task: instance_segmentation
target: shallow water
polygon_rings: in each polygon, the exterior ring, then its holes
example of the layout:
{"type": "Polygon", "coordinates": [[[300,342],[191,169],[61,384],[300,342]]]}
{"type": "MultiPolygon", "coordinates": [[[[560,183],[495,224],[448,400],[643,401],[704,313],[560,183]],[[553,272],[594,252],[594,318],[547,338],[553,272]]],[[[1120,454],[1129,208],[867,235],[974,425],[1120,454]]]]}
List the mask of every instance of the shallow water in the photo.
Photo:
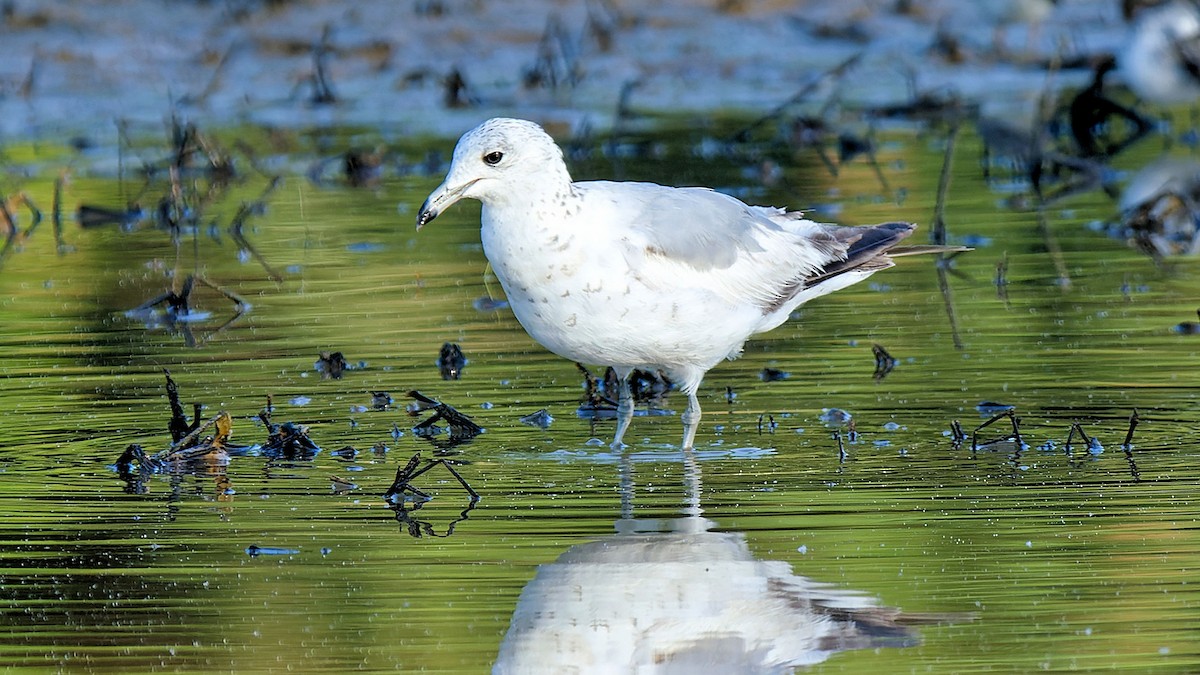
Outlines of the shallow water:
{"type": "MultiPolygon", "coordinates": [[[[71,217],[81,204],[118,208],[143,188],[134,161],[167,154],[148,140],[118,174],[54,148],[10,148],[6,192],[24,191],[46,216],[29,237],[7,248],[0,269],[0,563],[8,603],[0,661],[7,666],[111,669],[484,671],[492,666],[526,585],[571,561],[628,544],[626,530],[675,530],[700,513],[712,523],[685,535],[648,535],[648,548],[699,556],[709,539],[736,551],[736,565],[772,561],[836,594],[865,597],[926,620],[902,646],[810,652],[816,672],[940,672],[1127,669],[1178,672],[1200,669],[1195,429],[1197,337],[1173,329],[1194,316],[1200,285],[1192,259],[1160,265],[1087,225],[1113,217],[1113,203],[1100,192],[1076,196],[1047,210],[1047,226],[1062,255],[1056,262],[1034,212],[1009,209],[979,175],[977,138],[965,131],[958,142],[946,215],[951,239],[977,248],[958,258],[944,295],[932,259],[910,258],[864,283],[805,307],[792,322],[749,343],[743,358],[712,370],[700,394],[705,413],[694,456],[678,451],[680,395],[667,395],[668,415],[637,417],[621,454],[605,446],[614,424],[575,415],[584,393],[578,369],[533,344],[507,310],[478,307],[500,292],[478,245],[478,206],[460,204],[418,234],[412,225],[417,207],[445,168],[401,171],[395,158],[372,188],[350,187],[333,170],[318,184],[304,175],[320,155],[380,141],[349,132],[276,150],[257,137],[259,173],[240,157],[238,182],[196,203],[202,226],[177,238],[149,224],[81,228],[71,217]],[[310,457],[270,458],[252,447],[220,465],[123,481],[112,465],[130,442],[158,452],[170,443],[164,369],[178,382],[183,405],[203,404],[202,419],[229,412],[235,443],[260,444],[268,434],[256,417],[272,397],[273,421],[303,423],[322,450],[310,457]],[[405,392],[416,389],[456,407],[487,429],[471,442],[448,449],[414,435],[405,392]],[[440,465],[413,481],[434,499],[400,509],[382,500],[399,467],[417,452],[449,458],[481,499],[476,503],[440,465]],[[211,287],[196,288],[191,321],[170,325],[149,314],[129,314],[190,272],[245,299],[245,312],[211,287]],[[976,408],[986,401],[1015,406],[1024,445],[953,443],[950,424],[958,419],[968,435],[991,415],[976,408]],[[444,341],[459,343],[469,360],[460,381],[443,381],[434,362],[444,341]],[[242,228],[252,252],[228,231],[239,205],[262,195],[275,171],[285,177],[242,228]],[[313,366],[321,351],[342,351],[352,367],[341,380],[323,379],[313,366]],[[57,248],[50,211],[59,170],[73,168],[62,193],[63,245],[57,248]],[[876,382],[871,345],[883,345],[899,363],[876,382]],[[852,413],[856,435],[821,422],[833,407],[852,413]],[[555,419],[546,430],[517,420],[544,407],[555,419]],[[1074,423],[1099,443],[1065,446],[1074,423]],[[1122,448],[1133,409],[1141,416],[1130,449],[1122,448]],[[374,411],[371,392],[390,392],[394,405],[374,411]],[[758,375],[769,366],[789,375],[767,383],[758,375]],[[994,281],[1000,260],[1008,261],[1003,290],[994,281]],[[331,474],[357,486],[336,491],[331,474]]],[[[832,211],[841,223],[931,219],[945,136],[895,131],[882,140],[880,162],[892,190],[885,193],[866,162],[848,163],[835,180],[809,152],[787,157],[782,182],[767,188],[757,179],[757,159],[707,152],[716,129],[655,136],[605,153],[597,142],[571,163],[576,178],[617,178],[718,186],[750,201],[832,211]]],[[[630,592],[615,575],[578,588],[580,595],[630,592]]],[[[1148,141],[1117,163],[1128,171],[1158,154],[1148,141]]],[[[139,199],[148,209],[170,186],[162,172],[139,199]]],[[[412,164],[450,141],[397,149],[412,164]]],[[[521,603],[552,602],[556,594],[532,585],[521,603]]],[[[182,187],[205,195],[208,179],[190,176],[182,187]]],[[[663,574],[663,566],[642,565],[620,574],[663,574]]],[[[979,437],[1002,435],[1003,419],[979,437]]],[[[10,206],[27,228],[29,211],[10,206]]],[[[615,616],[595,623],[614,632],[615,616]]]]}

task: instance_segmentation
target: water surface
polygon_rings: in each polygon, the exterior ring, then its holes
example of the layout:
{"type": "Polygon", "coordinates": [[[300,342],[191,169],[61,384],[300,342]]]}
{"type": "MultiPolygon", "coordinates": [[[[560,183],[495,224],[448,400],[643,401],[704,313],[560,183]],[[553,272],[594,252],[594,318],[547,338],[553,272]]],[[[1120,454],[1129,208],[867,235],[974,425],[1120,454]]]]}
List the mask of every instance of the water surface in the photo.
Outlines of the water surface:
{"type": "MultiPolygon", "coordinates": [[[[862,672],[1109,669],[1178,672],[1200,669],[1195,428],[1197,338],[1174,329],[1194,317],[1200,285],[1192,259],[1159,264],[1090,226],[1116,214],[1103,193],[1086,193],[1047,208],[1043,230],[1035,212],[1010,208],[979,174],[979,140],[966,131],[958,140],[946,214],[951,240],[977,247],[957,260],[944,294],[932,258],[910,258],[864,283],[803,307],[793,321],[748,343],[744,357],[713,369],[700,392],[705,413],[694,457],[679,452],[681,395],[667,395],[668,415],[635,418],[623,454],[605,446],[614,424],[575,415],[585,391],[577,368],[534,345],[506,309],[485,307],[501,293],[478,244],[478,206],[462,203],[418,234],[413,223],[417,207],[446,167],[401,171],[435,149],[448,157],[451,141],[398,148],[375,185],[351,187],[334,166],[320,182],[310,178],[320,154],[298,139],[295,153],[258,149],[261,173],[239,156],[237,181],[216,190],[202,173],[182,179],[201,226],[171,233],[148,222],[82,228],[72,217],[80,205],[152,207],[171,185],[163,170],[145,185],[135,169],[95,168],[65,149],[12,152],[5,193],[24,191],[46,216],[28,238],[14,240],[0,266],[0,564],[8,602],[0,662],[15,667],[82,669],[487,671],[496,658],[524,587],[565,553],[617,537],[622,523],[704,516],[713,535],[743,542],[750,560],[782,562],[797,577],[929,619],[905,645],[821,655],[816,671],[862,672]],[[170,444],[164,368],[178,384],[185,409],[232,415],[234,442],[259,445],[268,435],[257,416],[271,398],[274,422],[302,423],[322,450],[311,457],[268,457],[253,447],[218,465],[124,481],[112,465],[130,442],[158,452],[170,444]],[[487,431],[455,448],[414,435],[408,390],[417,390],[457,407],[487,431]],[[434,499],[397,509],[382,499],[398,468],[417,453],[450,459],[481,498],[476,504],[442,466],[413,481],[434,499]],[[957,419],[968,435],[991,414],[977,409],[985,401],[1015,406],[1023,443],[955,444],[949,432],[957,419]],[[189,273],[244,299],[242,308],[210,286],[196,286],[191,322],[129,311],[164,293],[189,273]],[[469,360],[461,380],[443,381],[434,362],[444,342],[457,342],[469,360]],[[313,364],[326,351],[341,351],[351,367],[341,379],[323,379],[313,364]],[[50,206],[64,168],[62,247],[56,244],[50,206]],[[821,415],[834,407],[852,414],[855,434],[826,425],[821,415]],[[265,208],[244,218],[241,243],[229,231],[241,205],[261,198],[265,208]],[[897,358],[895,370],[876,382],[873,343],[897,358]],[[545,430],[518,420],[544,407],[555,419],[545,430]],[[387,410],[372,409],[372,392],[389,392],[396,402],[387,410]],[[1065,444],[1074,423],[1097,443],[1065,444]],[[1130,447],[1122,447],[1133,410],[1141,417],[1130,447]],[[764,367],[788,372],[785,380],[762,381],[764,367]],[[1003,288],[994,283],[1000,261],[1007,265],[1003,288]],[[357,485],[339,491],[330,475],[357,485]]],[[[757,203],[813,208],[848,224],[911,219],[929,231],[945,135],[893,132],[880,145],[886,192],[866,162],[849,163],[835,179],[812,154],[773,151],[784,167],[781,182],[762,185],[759,157],[703,151],[722,129],[654,136],[607,153],[599,139],[571,158],[576,178],[617,178],[715,186],[757,203]]],[[[325,153],[378,140],[349,132],[320,141],[325,153]]],[[[1118,170],[1134,169],[1158,153],[1152,142],[1121,158],[1118,170]]],[[[168,154],[150,138],[136,154],[153,159],[168,154]]],[[[12,206],[25,229],[29,210],[12,206]]],[[[999,436],[1005,420],[979,434],[999,436]]]]}

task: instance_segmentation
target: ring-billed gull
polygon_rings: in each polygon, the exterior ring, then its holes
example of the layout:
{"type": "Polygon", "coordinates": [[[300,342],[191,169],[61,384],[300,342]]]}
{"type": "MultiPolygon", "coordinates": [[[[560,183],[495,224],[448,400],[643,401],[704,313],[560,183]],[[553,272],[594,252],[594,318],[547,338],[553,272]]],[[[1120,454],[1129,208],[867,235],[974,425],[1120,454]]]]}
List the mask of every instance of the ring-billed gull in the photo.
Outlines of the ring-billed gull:
{"type": "Polygon", "coordinates": [[[582,363],[612,366],[619,376],[618,423],[613,445],[618,448],[634,414],[628,378],[634,369],[665,372],[689,398],[682,419],[684,426],[683,448],[692,448],[701,412],[696,393],[705,373],[723,360],[738,357],[747,337],[780,326],[799,305],[850,285],[893,265],[892,256],[946,249],[934,247],[892,248],[915,230],[914,224],[897,222],[859,228],[820,224],[783,209],[753,206],[708,188],[676,188],[640,182],[572,182],[559,147],[539,125],[524,120],[495,118],[465,133],[456,145],[448,175],[421,206],[416,225],[421,228],[462,197],[480,200],[483,249],[504,289],[516,318],[535,341],[558,355],[582,363]]]}

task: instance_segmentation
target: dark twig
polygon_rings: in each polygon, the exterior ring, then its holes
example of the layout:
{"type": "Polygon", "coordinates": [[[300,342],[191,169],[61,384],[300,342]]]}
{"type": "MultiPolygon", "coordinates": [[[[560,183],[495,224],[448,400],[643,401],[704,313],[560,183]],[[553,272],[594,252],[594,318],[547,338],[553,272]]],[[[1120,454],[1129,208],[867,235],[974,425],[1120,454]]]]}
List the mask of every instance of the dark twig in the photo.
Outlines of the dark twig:
{"type": "MultiPolygon", "coordinates": [[[[957,138],[960,128],[959,120],[955,119],[952,123],[947,137],[945,151],[938,186],[930,238],[933,244],[945,246],[947,239],[947,231],[944,213],[951,177],[951,170],[957,138]]],[[[957,316],[948,277],[948,259],[939,253],[937,271],[939,288],[950,325],[953,344],[958,351],[964,348],[958,326],[957,316]]]]}
{"type": "Polygon", "coordinates": [[[1013,440],[1019,447],[1023,443],[1019,431],[1019,421],[1013,409],[1007,409],[997,414],[977,427],[972,434],[972,452],[981,447],[1004,441],[1013,440]],[[1003,418],[1008,418],[1011,423],[1011,433],[1009,434],[986,440],[981,443],[978,439],[979,432],[1003,418]]]}
{"type": "Polygon", "coordinates": [[[239,247],[248,252],[262,267],[271,281],[278,283],[283,282],[283,276],[274,270],[259,252],[244,236],[243,229],[245,222],[251,214],[263,209],[265,198],[280,184],[281,180],[278,176],[273,178],[258,199],[252,202],[242,204],[229,225],[229,233],[239,247]]]}
{"type": "Polygon", "coordinates": [[[51,210],[51,218],[54,231],[54,235],[56,246],[56,251],[60,256],[69,251],[63,239],[62,202],[62,193],[65,180],[65,173],[60,173],[55,179],[53,191],[53,200],[51,210]]]}
{"type": "Polygon", "coordinates": [[[163,369],[166,380],[166,387],[169,404],[171,411],[171,416],[168,426],[173,443],[177,443],[197,429],[200,424],[199,412],[200,408],[198,404],[196,407],[194,420],[189,423],[186,417],[178,392],[178,388],[168,369],[163,369]]]}
{"type": "Polygon", "coordinates": [[[1131,446],[1125,445],[1123,449],[1124,454],[1130,469],[1130,473],[1135,482],[1140,482],[1140,471],[1135,462],[1131,446]]]}
{"type": "Polygon", "coordinates": [[[1128,449],[1132,448],[1132,443],[1134,432],[1140,421],[1140,417],[1136,407],[1130,416],[1128,430],[1121,447],[1128,449]]]}
{"type": "Polygon", "coordinates": [[[1067,432],[1067,447],[1063,449],[1067,454],[1068,458],[1074,454],[1070,450],[1070,443],[1077,433],[1084,442],[1084,446],[1088,448],[1092,448],[1092,442],[1091,438],[1087,436],[1087,433],[1077,421],[1070,424],[1070,431],[1067,432]]]}
{"type": "Polygon", "coordinates": [[[429,494],[411,484],[413,480],[424,474],[436,466],[441,465],[447,469],[470,495],[472,504],[480,499],[480,496],[454,468],[449,462],[441,458],[429,461],[424,467],[418,468],[421,460],[420,453],[416,453],[410,459],[405,466],[398,468],[395,479],[392,485],[384,495],[385,499],[392,501],[398,496],[402,496],[406,493],[411,493],[425,500],[431,499],[429,494]]]}
{"type": "Polygon", "coordinates": [[[952,443],[956,448],[968,439],[963,429],[959,420],[952,420],[950,427],[952,443]]]}
{"type": "Polygon", "coordinates": [[[418,435],[425,436],[431,436],[437,433],[436,423],[443,420],[448,423],[451,439],[465,441],[481,433],[483,429],[472,421],[469,417],[449,405],[428,397],[415,390],[408,391],[408,396],[418,402],[418,408],[411,414],[416,414],[424,410],[434,409],[434,415],[413,427],[413,432],[418,435]]]}
{"type": "Polygon", "coordinates": [[[938,245],[946,245],[947,240],[946,225],[944,216],[946,201],[952,175],[951,171],[957,138],[960,130],[960,125],[956,119],[951,125],[947,137],[942,166],[939,178],[934,211],[930,236],[931,242],[938,245]]]}

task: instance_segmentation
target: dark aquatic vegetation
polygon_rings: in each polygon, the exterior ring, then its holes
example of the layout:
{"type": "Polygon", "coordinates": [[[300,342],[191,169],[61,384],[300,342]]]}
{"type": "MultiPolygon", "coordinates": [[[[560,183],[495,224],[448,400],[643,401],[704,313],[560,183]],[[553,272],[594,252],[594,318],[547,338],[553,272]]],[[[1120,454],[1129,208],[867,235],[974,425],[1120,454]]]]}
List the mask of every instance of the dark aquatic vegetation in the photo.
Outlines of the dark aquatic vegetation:
{"type": "Polygon", "coordinates": [[[790,378],[790,373],[782,370],[768,367],[765,367],[759,374],[759,379],[765,382],[771,382],[782,381],[790,378]]]}
{"type": "Polygon", "coordinates": [[[468,362],[463,353],[459,345],[455,343],[447,342],[442,345],[436,364],[443,380],[458,380],[461,378],[463,369],[468,362]]]}
{"type": "Polygon", "coordinates": [[[224,468],[229,462],[231,449],[240,449],[228,442],[232,432],[232,418],[223,411],[212,419],[181,438],[163,451],[150,455],[138,444],[129,444],[115,463],[118,473],[126,483],[127,491],[133,493],[143,493],[147,490],[143,481],[151,475],[162,473],[212,473],[223,474],[224,468]],[[204,437],[199,435],[211,428],[214,434],[204,437]]]}
{"type": "Polygon", "coordinates": [[[266,547],[255,545],[251,545],[244,550],[249,556],[254,557],[262,555],[280,556],[283,555],[295,555],[300,553],[299,549],[279,547],[266,547]]]}
{"type": "Polygon", "coordinates": [[[78,207],[76,218],[81,227],[88,228],[116,225],[124,229],[128,229],[140,221],[145,219],[147,215],[144,209],[136,204],[122,210],[83,204],[78,207]]]}
{"type": "Polygon", "coordinates": [[[1103,447],[1099,440],[1088,435],[1084,430],[1080,422],[1077,421],[1072,423],[1065,444],[1065,452],[1068,458],[1073,457],[1072,448],[1072,441],[1077,435],[1083,442],[1084,447],[1087,452],[1092,455],[1096,455],[1103,452],[1103,447]]]}
{"type": "Polygon", "coordinates": [[[1013,442],[1019,450],[1024,446],[1019,429],[1020,421],[1015,413],[1015,409],[1010,406],[976,427],[971,436],[973,452],[981,448],[1007,442],[1013,442]],[[988,439],[980,440],[979,433],[1001,419],[1007,419],[1010,423],[1012,429],[1009,433],[988,439]]]}
{"type": "Polygon", "coordinates": [[[961,444],[967,440],[967,436],[963,429],[959,420],[952,420],[950,427],[950,435],[953,446],[957,449],[961,444]]]}
{"type": "MultiPolygon", "coordinates": [[[[661,371],[651,371],[636,369],[629,375],[629,384],[635,405],[641,403],[653,408],[660,407],[673,385],[669,378],[661,371]]],[[[603,384],[605,393],[616,391],[619,386],[619,379],[616,372],[613,368],[609,367],[605,370],[603,384]]]]}
{"type": "Polygon", "coordinates": [[[548,429],[554,421],[552,415],[544,408],[524,416],[519,419],[521,423],[542,428],[543,429],[548,429]]]}
{"type": "MultiPolygon", "coordinates": [[[[1172,331],[1180,334],[1189,335],[1200,334],[1200,322],[1185,321],[1175,325],[1172,329],[1172,331]]],[[[1200,316],[1200,308],[1196,311],[1199,318],[1200,316]]]]}
{"type": "Polygon", "coordinates": [[[1008,411],[1013,410],[1016,406],[993,401],[983,401],[976,405],[976,410],[983,416],[991,416],[1008,411]]]}
{"type": "Polygon", "coordinates": [[[454,67],[442,81],[443,91],[443,102],[445,107],[453,109],[470,107],[479,103],[479,98],[471,93],[471,89],[461,69],[454,67]]]}
{"type": "Polygon", "coordinates": [[[245,237],[244,230],[245,223],[250,216],[261,214],[266,208],[265,198],[281,183],[280,177],[274,177],[269,183],[259,198],[251,202],[241,204],[235,215],[231,220],[228,230],[230,236],[242,252],[259,263],[271,281],[278,283],[283,282],[283,276],[270,265],[266,259],[250,241],[245,237]]]}
{"type": "Polygon", "coordinates": [[[328,186],[336,183],[336,178],[330,175],[333,171],[332,167],[337,166],[337,172],[347,185],[354,188],[374,188],[378,186],[384,174],[384,164],[389,154],[381,146],[370,150],[358,148],[352,148],[337,156],[324,158],[313,163],[307,172],[308,179],[315,185],[328,186]]]}
{"type": "Polygon", "coordinates": [[[393,397],[387,392],[380,391],[376,392],[371,392],[372,401],[371,406],[373,409],[381,411],[389,409],[393,403],[393,397]]]}
{"type": "Polygon", "coordinates": [[[383,496],[395,513],[397,521],[407,526],[408,533],[416,539],[423,535],[449,537],[458,523],[468,518],[468,514],[480,500],[480,496],[466,481],[450,461],[442,458],[427,461],[422,467],[420,453],[413,455],[405,465],[398,468],[394,482],[383,496]],[[454,477],[469,495],[469,502],[459,516],[448,524],[444,534],[438,535],[430,522],[415,518],[412,514],[433,498],[429,493],[413,485],[412,481],[437,466],[442,466],[454,477]]]}
{"type": "MultiPolygon", "coordinates": [[[[878,119],[889,118],[923,122],[932,125],[956,124],[974,112],[970,109],[978,106],[968,103],[954,91],[944,88],[928,91],[918,91],[915,83],[909,88],[913,89],[911,100],[875,108],[870,111],[871,116],[878,119]]],[[[910,74],[910,78],[915,78],[915,74],[910,74]]]]}
{"type": "Polygon", "coordinates": [[[1104,90],[1104,79],[1117,65],[1113,55],[1103,55],[1096,61],[1092,82],[1072,99],[1068,108],[1069,127],[1079,153],[1082,157],[1111,159],[1152,131],[1154,127],[1145,117],[1134,110],[1111,99],[1104,90]],[[1110,137],[1118,120],[1133,126],[1126,136],[1110,137]]]}
{"type": "Polygon", "coordinates": [[[351,369],[341,351],[333,352],[324,351],[319,354],[317,361],[314,362],[314,368],[320,374],[322,379],[341,379],[345,371],[351,369]]]}
{"type": "Polygon", "coordinates": [[[420,453],[413,455],[404,467],[399,467],[393,483],[385,493],[384,498],[392,502],[398,499],[403,499],[405,495],[414,495],[424,500],[432,499],[429,494],[411,484],[413,480],[439,465],[447,469],[470,495],[473,501],[478,500],[480,496],[455,469],[451,462],[443,458],[428,460],[424,466],[419,468],[421,462],[420,453]]]}
{"type": "Polygon", "coordinates": [[[178,386],[171,376],[169,370],[163,369],[166,380],[166,388],[171,414],[168,426],[173,444],[177,443],[194,432],[200,425],[202,405],[198,403],[193,403],[193,420],[188,423],[178,391],[178,386]]]}
{"type": "Polygon", "coordinates": [[[1008,280],[1007,276],[1008,270],[1008,262],[1007,255],[1005,252],[997,262],[993,282],[996,287],[997,298],[1003,302],[1008,306],[1009,299],[1008,296],[1008,280]]]}
{"type": "Polygon", "coordinates": [[[447,422],[449,432],[450,447],[466,442],[483,432],[483,428],[474,423],[469,417],[449,405],[428,397],[413,389],[407,395],[417,401],[408,407],[409,414],[414,416],[428,410],[435,411],[432,416],[413,427],[413,433],[424,438],[431,439],[442,432],[442,428],[436,426],[439,421],[447,422]]]}
{"type": "Polygon", "coordinates": [[[226,330],[249,310],[250,305],[236,293],[213,283],[202,276],[187,274],[180,283],[177,277],[172,280],[179,288],[173,287],[126,312],[126,316],[140,320],[149,328],[162,324],[173,330],[177,330],[182,334],[187,345],[193,347],[226,330]],[[197,340],[190,324],[210,318],[211,314],[193,309],[194,295],[197,286],[215,291],[233,304],[233,313],[220,324],[204,333],[202,340],[197,340]]]}
{"type": "Polygon", "coordinates": [[[895,358],[890,355],[885,348],[878,344],[873,344],[872,350],[875,360],[875,369],[873,375],[873,379],[877,382],[882,381],[894,368],[897,362],[895,358]]]}
{"type": "Polygon", "coordinates": [[[377,185],[382,175],[383,153],[380,149],[369,151],[351,149],[344,154],[342,165],[342,171],[349,184],[354,187],[368,187],[377,185]]]}
{"type": "Polygon", "coordinates": [[[749,140],[753,132],[766,123],[776,121],[787,116],[791,110],[806,102],[816,93],[832,82],[836,83],[844,77],[847,71],[860,61],[862,57],[862,53],[853,55],[827,71],[811,79],[794,95],[767,113],[737,132],[732,138],[736,142],[741,143],[749,140]]]}
{"type": "Polygon", "coordinates": [[[822,423],[829,426],[843,426],[852,421],[852,414],[842,409],[834,408],[823,409],[819,419],[822,423]]]}
{"type": "Polygon", "coordinates": [[[1122,445],[1123,448],[1128,449],[1132,447],[1132,443],[1134,432],[1140,421],[1140,417],[1136,407],[1132,412],[1129,421],[1128,429],[1122,445]]]}
{"type": "MultiPolygon", "coordinates": [[[[619,382],[615,371],[612,367],[606,368],[604,379],[599,381],[583,364],[575,363],[584,377],[584,398],[577,410],[577,415],[582,418],[595,419],[614,419],[617,414],[617,403],[607,393],[618,390],[619,382]]],[[[630,389],[635,405],[641,404],[647,407],[643,410],[635,410],[634,415],[667,415],[671,412],[661,408],[663,400],[672,387],[670,380],[661,371],[653,373],[636,368],[629,377],[630,389]]]]}
{"type": "Polygon", "coordinates": [[[271,421],[273,408],[268,398],[268,405],[259,413],[259,417],[268,431],[268,438],[262,445],[260,450],[263,455],[272,459],[297,460],[310,461],[319,453],[320,448],[308,435],[308,427],[290,422],[276,424],[271,421]]]}
{"type": "Polygon", "coordinates": [[[478,497],[472,497],[466,507],[460,511],[458,516],[446,524],[443,532],[439,534],[430,520],[426,520],[416,517],[416,513],[422,509],[428,501],[422,500],[415,501],[399,500],[389,502],[389,508],[394,512],[396,521],[405,527],[408,535],[414,538],[420,538],[424,536],[442,538],[451,536],[459,523],[468,519],[470,513],[478,503],[478,497]]]}
{"type": "Polygon", "coordinates": [[[193,419],[190,423],[186,417],[176,384],[168,370],[164,369],[167,396],[171,414],[167,426],[172,439],[169,449],[147,458],[142,465],[143,469],[147,466],[153,470],[186,468],[195,461],[226,463],[230,451],[241,452],[247,448],[228,442],[232,432],[232,419],[224,410],[204,424],[200,423],[202,406],[198,403],[193,403],[193,419]],[[215,428],[216,433],[205,438],[200,435],[211,428],[215,428]]]}
{"type": "Polygon", "coordinates": [[[535,63],[524,71],[523,84],[526,89],[544,88],[553,90],[574,88],[583,76],[583,70],[579,61],[580,43],[569,32],[558,15],[551,15],[548,19],[537,50],[535,63]]]}

